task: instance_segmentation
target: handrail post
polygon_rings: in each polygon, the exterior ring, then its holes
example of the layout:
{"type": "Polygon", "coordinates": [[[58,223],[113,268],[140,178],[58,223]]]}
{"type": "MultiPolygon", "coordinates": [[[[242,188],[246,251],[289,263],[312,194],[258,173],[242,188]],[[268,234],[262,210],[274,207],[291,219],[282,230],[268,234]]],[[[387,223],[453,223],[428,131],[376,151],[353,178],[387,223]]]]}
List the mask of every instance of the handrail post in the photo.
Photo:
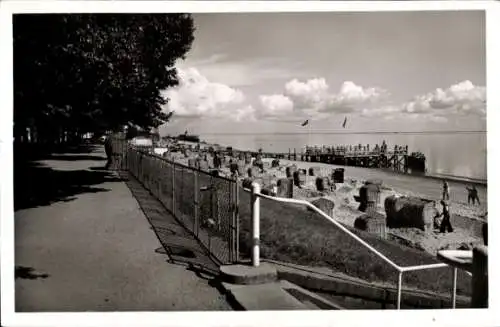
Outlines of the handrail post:
{"type": "Polygon", "coordinates": [[[471,308],[488,308],[488,252],[486,246],[479,246],[473,249],[472,278],[472,291],[471,308]]]}
{"type": "Polygon", "coordinates": [[[402,281],[402,277],[403,271],[399,271],[398,274],[398,280],[397,297],[397,310],[400,310],[401,306],[402,281]]]}
{"type": "Polygon", "coordinates": [[[254,182],[252,185],[252,192],[251,196],[252,206],[252,263],[253,267],[258,267],[260,264],[260,247],[259,249],[260,243],[260,199],[258,195],[260,192],[260,185],[254,182]]]}

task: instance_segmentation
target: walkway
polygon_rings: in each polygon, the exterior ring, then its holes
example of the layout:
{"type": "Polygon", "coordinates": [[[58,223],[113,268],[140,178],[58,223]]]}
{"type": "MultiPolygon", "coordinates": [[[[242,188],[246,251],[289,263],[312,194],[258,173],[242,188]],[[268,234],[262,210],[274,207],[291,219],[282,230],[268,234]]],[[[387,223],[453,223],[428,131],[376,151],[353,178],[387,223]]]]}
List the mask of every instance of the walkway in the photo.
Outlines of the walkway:
{"type": "MultiPolygon", "coordinates": [[[[145,215],[126,184],[114,175],[99,169],[105,164],[103,149],[99,147],[91,153],[59,155],[22,168],[16,163],[17,174],[16,181],[16,206],[22,208],[15,212],[16,311],[143,311],[196,310],[232,310],[224,298],[211,284],[209,275],[196,273],[185,266],[168,262],[169,256],[154,251],[162,246],[145,215]]],[[[181,236],[185,235],[172,217],[162,214],[164,226],[168,225],[181,236]]],[[[196,248],[196,243],[187,239],[186,244],[196,248]]],[[[162,243],[168,243],[168,235],[162,235],[162,243]]],[[[136,193],[139,187],[135,184],[136,193]]]]}

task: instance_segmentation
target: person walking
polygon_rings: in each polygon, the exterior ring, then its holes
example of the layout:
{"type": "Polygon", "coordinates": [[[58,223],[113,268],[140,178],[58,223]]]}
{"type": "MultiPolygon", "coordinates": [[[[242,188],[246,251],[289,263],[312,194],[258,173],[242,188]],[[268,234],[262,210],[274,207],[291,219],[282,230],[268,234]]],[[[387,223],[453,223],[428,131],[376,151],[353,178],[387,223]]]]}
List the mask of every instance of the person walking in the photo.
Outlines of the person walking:
{"type": "Polygon", "coordinates": [[[444,201],[448,201],[450,198],[449,190],[449,186],[446,180],[444,180],[443,183],[442,200],[444,201]]]}
{"type": "Polygon", "coordinates": [[[450,210],[449,206],[447,202],[443,200],[441,200],[441,204],[443,208],[443,210],[441,214],[443,217],[440,228],[440,233],[446,233],[446,231],[450,233],[453,232],[453,228],[451,224],[450,210]]]}
{"type": "Polygon", "coordinates": [[[478,196],[478,192],[475,186],[473,184],[471,188],[467,187],[466,188],[468,192],[468,202],[469,206],[472,200],[472,204],[475,205],[476,200],[479,206],[480,205],[480,201],[478,196]]]}
{"type": "Polygon", "coordinates": [[[107,162],[105,166],[105,169],[109,169],[111,165],[112,161],[112,142],[111,135],[107,135],[104,143],[105,151],[107,158],[107,162]]]}
{"type": "Polygon", "coordinates": [[[468,197],[467,201],[470,206],[471,202],[473,202],[474,205],[475,198],[473,196],[473,192],[472,187],[470,187],[466,186],[466,189],[468,193],[468,197]]]}

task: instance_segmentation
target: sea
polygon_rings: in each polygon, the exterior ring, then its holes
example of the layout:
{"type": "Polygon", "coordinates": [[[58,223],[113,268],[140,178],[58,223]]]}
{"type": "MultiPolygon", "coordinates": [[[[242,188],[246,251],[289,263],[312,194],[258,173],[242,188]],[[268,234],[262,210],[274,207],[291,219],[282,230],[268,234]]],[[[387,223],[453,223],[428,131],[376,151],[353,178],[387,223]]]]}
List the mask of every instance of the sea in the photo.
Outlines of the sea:
{"type": "Polygon", "coordinates": [[[210,143],[215,143],[225,146],[231,146],[236,149],[254,151],[260,148],[265,152],[286,152],[290,150],[293,154],[294,148],[299,154],[307,145],[314,146],[325,146],[369,144],[372,149],[376,144],[380,144],[385,140],[390,150],[396,145],[408,146],[408,152],[422,152],[426,157],[427,175],[473,179],[483,182],[487,182],[487,132],[416,133],[368,133],[350,134],[317,133],[313,132],[305,134],[258,134],[213,134],[199,135],[202,139],[210,143]]]}

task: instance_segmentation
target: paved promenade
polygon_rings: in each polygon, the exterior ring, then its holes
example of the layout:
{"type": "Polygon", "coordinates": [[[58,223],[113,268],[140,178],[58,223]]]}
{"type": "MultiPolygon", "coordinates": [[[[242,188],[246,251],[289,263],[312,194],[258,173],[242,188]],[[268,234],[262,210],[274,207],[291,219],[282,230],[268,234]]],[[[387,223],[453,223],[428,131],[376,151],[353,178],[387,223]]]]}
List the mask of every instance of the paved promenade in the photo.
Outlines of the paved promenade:
{"type": "MultiPolygon", "coordinates": [[[[191,310],[232,310],[219,291],[209,284],[210,278],[187,269],[185,265],[169,263],[167,255],[155,252],[161,245],[138,203],[125,183],[115,175],[98,169],[105,165],[103,148],[99,148],[92,153],[60,155],[41,161],[22,172],[22,176],[16,177],[16,188],[31,189],[22,197],[25,203],[16,205],[20,209],[15,212],[15,261],[16,269],[15,300],[16,311],[148,311],[191,310]],[[47,185],[47,192],[43,193],[43,187],[40,183],[47,185]]],[[[171,217],[166,217],[171,225],[176,223],[171,217]]]]}

